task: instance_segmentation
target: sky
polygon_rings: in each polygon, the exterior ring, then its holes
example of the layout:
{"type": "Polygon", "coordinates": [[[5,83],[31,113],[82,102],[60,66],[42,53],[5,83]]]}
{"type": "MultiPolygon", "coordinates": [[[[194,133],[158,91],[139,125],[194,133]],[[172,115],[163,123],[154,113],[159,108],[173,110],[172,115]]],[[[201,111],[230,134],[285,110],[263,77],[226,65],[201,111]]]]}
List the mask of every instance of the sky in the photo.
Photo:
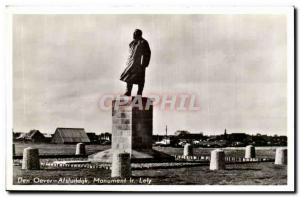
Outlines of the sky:
{"type": "MultiPolygon", "coordinates": [[[[149,43],[152,53],[150,63],[146,73],[144,96],[159,95],[178,95],[183,93],[196,96],[200,111],[168,111],[154,108],[153,134],[164,134],[165,126],[168,125],[169,134],[173,134],[176,130],[187,130],[193,133],[202,132],[207,135],[222,134],[226,128],[228,133],[237,132],[287,135],[287,46],[286,17],[282,15],[198,15],[15,15],[13,19],[13,126],[15,132],[26,132],[35,128],[45,133],[53,133],[57,127],[76,127],[85,128],[86,132],[111,132],[112,122],[111,111],[99,109],[99,100],[105,95],[110,94],[119,95],[125,92],[125,83],[119,80],[120,75],[124,69],[128,53],[128,45],[132,40],[132,33],[137,27],[143,31],[143,36],[149,43]]],[[[136,92],[135,86],[132,93],[136,92]]]]}

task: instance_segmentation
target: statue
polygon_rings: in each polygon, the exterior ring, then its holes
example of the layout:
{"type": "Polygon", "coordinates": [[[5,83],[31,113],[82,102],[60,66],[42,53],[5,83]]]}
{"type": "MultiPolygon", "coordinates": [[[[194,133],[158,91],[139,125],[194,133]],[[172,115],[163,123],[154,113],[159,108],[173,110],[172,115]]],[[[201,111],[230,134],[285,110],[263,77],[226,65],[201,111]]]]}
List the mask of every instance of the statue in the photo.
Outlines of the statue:
{"type": "Polygon", "coordinates": [[[136,29],[133,34],[133,40],[129,45],[129,56],[126,64],[126,68],[125,69],[121,75],[120,80],[126,82],[127,84],[126,89],[125,96],[131,96],[131,92],[132,90],[133,84],[137,84],[138,88],[137,95],[142,95],[143,89],[144,89],[145,75],[145,71],[149,64],[151,55],[151,51],[148,42],[142,36],[142,31],[138,29],[136,29]]]}

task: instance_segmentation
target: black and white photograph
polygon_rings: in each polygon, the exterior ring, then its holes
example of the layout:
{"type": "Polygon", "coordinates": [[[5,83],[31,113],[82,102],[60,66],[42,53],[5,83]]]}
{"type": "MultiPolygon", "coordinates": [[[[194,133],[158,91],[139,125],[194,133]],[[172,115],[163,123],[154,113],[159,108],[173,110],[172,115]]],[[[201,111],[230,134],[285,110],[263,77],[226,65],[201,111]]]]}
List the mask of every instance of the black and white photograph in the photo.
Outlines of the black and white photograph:
{"type": "Polygon", "coordinates": [[[10,11],[10,18],[11,54],[10,63],[11,88],[10,120],[8,125],[7,190],[90,191],[294,191],[294,63],[294,7],[241,9],[227,7],[215,9],[185,9],[174,11],[139,10],[139,12],[112,11],[58,12],[34,12],[10,11]]]}

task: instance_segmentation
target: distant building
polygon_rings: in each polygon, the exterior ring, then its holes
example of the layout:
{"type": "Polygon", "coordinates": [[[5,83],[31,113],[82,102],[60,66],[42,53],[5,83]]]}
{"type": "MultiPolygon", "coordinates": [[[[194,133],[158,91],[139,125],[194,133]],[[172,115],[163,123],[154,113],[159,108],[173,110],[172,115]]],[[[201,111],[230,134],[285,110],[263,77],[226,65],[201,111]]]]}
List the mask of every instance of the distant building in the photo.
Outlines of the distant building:
{"type": "Polygon", "coordinates": [[[52,139],[51,143],[62,144],[83,143],[90,143],[90,140],[85,131],[83,128],[57,128],[52,139]]]}
{"type": "Polygon", "coordinates": [[[14,141],[24,133],[18,132],[13,132],[13,139],[14,141]]]}
{"type": "Polygon", "coordinates": [[[194,140],[198,140],[205,139],[204,135],[202,134],[204,133],[190,133],[188,134],[181,134],[176,136],[177,139],[182,141],[183,140],[189,141],[194,140]]]}
{"type": "Polygon", "coordinates": [[[43,134],[45,138],[45,142],[50,143],[54,134],[45,133],[41,133],[43,134]]]}
{"type": "Polygon", "coordinates": [[[230,133],[232,134],[227,134],[227,137],[232,141],[243,141],[248,138],[246,137],[249,136],[245,133],[230,133]]]}
{"type": "Polygon", "coordinates": [[[99,138],[98,135],[97,135],[94,133],[88,132],[90,133],[86,133],[91,143],[96,144],[100,143],[99,142],[99,138]]]}
{"type": "Polygon", "coordinates": [[[166,136],[164,135],[160,135],[156,134],[158,135],[153,135],[152,138],[153,143],[163,140],[166,136]]]}
{"type": "Polygon", "coordinates": [[[172,145],[171,142],[172,142],[170,137],[166,137],[160,141],[155,142],[155,144],[153,145],[160,146],[171,146],[172,145]]]}
{"type": "Polygon", "coordinates": [[[52,138],[54,134],[46,133],[41,133],[45,136],[44,137],[48,138],[52,138]]]}
{"type": "Polygon", "coordinates": [[[165,146],[163,145],[170,146],[168,145],[173,146],[177,146],[177,145],[179,141],[177,137],[178,136],[171,135],[165,136],[167,135],[153,135],[152,138],[152,142],[154,145],[158,145],[161,146],[159,145],[165,146]]]}
{"type": "Polygon", "coordinates": [[[112,139],[112,134],[107,132],[103,133],[102,132],[99,136],[99,138],[100,142],[109,141],[113,140],[112,139]]]}
{"type": "Polygon", "coordinates": [[[32,130],[27,133],[23,133],[19,135],[20,136],[16,138],[16,141],[31,142],[35,143],[39,143],[46,142],[46,139],[44,135],[38,130],[32,130]]]}

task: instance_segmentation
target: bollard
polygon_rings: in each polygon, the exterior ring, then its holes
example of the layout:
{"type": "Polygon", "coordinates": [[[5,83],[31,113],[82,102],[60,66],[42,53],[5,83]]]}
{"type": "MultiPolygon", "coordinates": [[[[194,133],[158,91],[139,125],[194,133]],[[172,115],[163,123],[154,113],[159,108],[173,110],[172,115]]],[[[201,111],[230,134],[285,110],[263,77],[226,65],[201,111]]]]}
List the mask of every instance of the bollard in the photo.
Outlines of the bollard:
{"type": "Polygon", "coordinates": [[[85,148],[85,144],[81,143],[78,143],[76,146],[76,151],[75,155],[85,155],[86,153],[85,148]]]}
{"type": "Polygon", "coordinates": [[[252,145],[248,145],[247,147],[246,145],[245,154],[245,158],[249,159],[250,158],[255,158],[256,156],[255,151],[255,147],[252,145]]]}
{"type": "Polygon", "coordinates": [[[15,144],[11,144],[13,145],[12,148],[13,156],[17,155],[16,154],[15,148],[15,144]]]}
{"type": "Polygon", "coordinates": [[[210,170],[224,170],[225,168],[225,155],[224,151],[220,149],[216,149],[216,150],[211,151],[210,168],[210,170]]]}
{"type": "Polygon", "coordinates": [[[40,169],[39,153],[38,149],[29,147],[24,149],[23,154],[22,169],[31,170],[36,170],[40,169]]]}
{"type": "Polygon", "coordinates": [[[130,177],[131,175],[131,169],[130,154],[128,153],[121,153],[117,154],[113,154],[112,168],[111,171],[111,177],[119,177],[123,178],[130,177]]]}
{"type": "Polygon", "coordinates": [[[183,155],[186,156],[192,156],[193,154],[193,148],[191,144],[187,144],[184,146],[184,150],[183,155]]]}
{"type": "Polygon", "coordinates": [[[277,148],[276,151],[275,160],[275,164],[278,165],[287,165],[287,148],[277,148]]]}

